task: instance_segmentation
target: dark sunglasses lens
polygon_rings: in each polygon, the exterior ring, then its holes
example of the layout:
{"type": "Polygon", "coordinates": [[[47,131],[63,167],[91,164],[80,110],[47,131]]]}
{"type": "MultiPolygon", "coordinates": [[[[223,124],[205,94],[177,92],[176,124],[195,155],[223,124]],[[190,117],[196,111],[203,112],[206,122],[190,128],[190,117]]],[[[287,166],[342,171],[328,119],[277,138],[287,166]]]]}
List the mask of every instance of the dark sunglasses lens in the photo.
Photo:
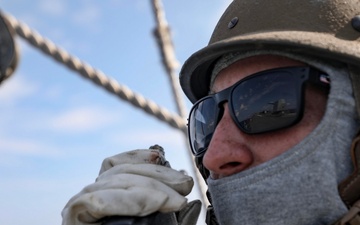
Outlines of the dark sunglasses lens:
{"type": "Polygon", "coordinates": [[[215,102],[213,98],[207,98],[202,101],[196,105],[194,107],[191,111],[189,118],[188,124],[189,128],[189,137],[192,150],[195,155],[199,155],[205,151],[212,137],[216,125],[217,111],[217,107],[215,102]]]}
{"type": "Polygon", "coordinates": [[[297,122],[300,117],[300,113],[299,111],[301,106],[300,101],[301,83],[302,85],[301,79],[297,79],[295,75],[284,72],[278,72],[275,74],[263,75],[250,79],[244,81],[234,88],[231,97],[231,105],[233,113],[236,118],[239,127],[245,132],[251,134],[271,131],[290,126],[297,122]]]}

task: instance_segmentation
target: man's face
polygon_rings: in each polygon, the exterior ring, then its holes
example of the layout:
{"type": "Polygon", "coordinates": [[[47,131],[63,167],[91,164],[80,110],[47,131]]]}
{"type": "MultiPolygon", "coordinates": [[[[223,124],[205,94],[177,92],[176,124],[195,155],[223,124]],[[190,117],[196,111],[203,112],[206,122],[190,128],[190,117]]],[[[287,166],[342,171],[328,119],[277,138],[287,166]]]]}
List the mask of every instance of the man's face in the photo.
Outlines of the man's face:
{"type": "MultiPolygon", "coordinates": [[[[235,124],[232,119],[227,104],[229,103],[224,103],[224,113],[215,130],[213,136],[206,152],[203,158],[203,164],[210,172],[212,179],[217,179],[232,175],[265,162],[279,155],[297,144],[302,140],[317,126],[324,114],[326,105],[327,98],[326,94],[315,88],[307,88],[305,94],[304,116],[300,122],[293,126],[279,130],[260,134],[251,135],[243,133],[235,124]]],[[[286,58],[276,56],[264,55],[247,58],[237,61],[221,71],[217,76],[212,87],[211,91],[216,93],[225,89],[231,86],[240,80],[248,76],[258,72],[275,68],[293,66],[303,66],[304,64],[300,62],[286,58]]]]}

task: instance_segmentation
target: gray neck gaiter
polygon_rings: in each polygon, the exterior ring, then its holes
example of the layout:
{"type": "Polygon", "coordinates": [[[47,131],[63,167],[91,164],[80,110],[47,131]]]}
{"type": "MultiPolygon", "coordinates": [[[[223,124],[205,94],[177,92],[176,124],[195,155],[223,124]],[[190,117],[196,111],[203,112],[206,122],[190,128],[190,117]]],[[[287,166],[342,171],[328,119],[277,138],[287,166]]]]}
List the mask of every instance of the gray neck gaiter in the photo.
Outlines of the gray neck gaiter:
{"type": "Polygon", "coordinates": [[[331,224],[348,211],[339,196],[337,187],[339,183],[351,173],[352,169],[350,154],[350,145],[358,127],[356,120],[355,104],[352,92],[351,83],[346,68],[338,68],[319,61],[312,60],[292,56],[291,57],[307,63],[329,74],[331,81],[331,88],[324,117],[317,127],[301,142],[281,155],[267,162],[234,175],[217,180],[208,179],[208,185],[217,219],[221,225],[236,225],[240,224],[253,225],[318,225],[331,224]]]}

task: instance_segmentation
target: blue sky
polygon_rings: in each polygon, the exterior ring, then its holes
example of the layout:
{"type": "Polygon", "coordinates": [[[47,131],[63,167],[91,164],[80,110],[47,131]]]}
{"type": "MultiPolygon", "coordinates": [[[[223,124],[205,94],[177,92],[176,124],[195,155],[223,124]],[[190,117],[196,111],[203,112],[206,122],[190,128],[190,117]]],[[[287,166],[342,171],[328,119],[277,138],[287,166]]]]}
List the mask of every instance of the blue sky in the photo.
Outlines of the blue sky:
{"type": "MultiPolygon", "coordinates": [[[[0,86],[0,220],[2,224],[12,225],[29,224],[45,225],[52,224],[61,224],[60,212],[68,200],[86,185],[92,183],[97,176],[102,160],[106,157],[129,150],[149,147],[154,144],[161,144],[165,149],[167,158],[175,169],[184,169],[191,174],[191,169],[183,135],[178,131],[111,95],[64,67],[26,43],[23,39],[17,37],[16,41],[20,51],[20,61],[16,72],[0,86]]],[[[158,49],[152,34],[155,23],[149,0],[116,0],[100,1],[78,0],[0,0],[1,10],[14,16],[59,46],[126,86],[172,112],[176,112],[168,79],[162,67],[158,49]]],[[[205,46],[218,19],[230,1],[211,1],[200,0],[164,1],[163,4],[168,22],[171,27],[176,56],[180,65],[195,51],[205,46]]],[[[188,198],[192,199],[199,198],[195,190],[188,198]]],[[[192,106],[183,96],[188,111],[192,106]]]]}

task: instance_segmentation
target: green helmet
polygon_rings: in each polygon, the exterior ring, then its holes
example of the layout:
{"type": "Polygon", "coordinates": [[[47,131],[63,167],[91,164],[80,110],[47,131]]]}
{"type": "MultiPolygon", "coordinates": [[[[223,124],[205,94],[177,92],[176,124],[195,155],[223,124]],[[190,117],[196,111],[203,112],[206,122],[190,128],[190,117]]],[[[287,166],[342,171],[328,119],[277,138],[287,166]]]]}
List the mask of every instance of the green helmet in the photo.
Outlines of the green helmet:
{"type": "Polygon", "coordinates": [[[192,103],[203,97],[208,95],[211,72],[214,64],[219,57],[226,53],[233,52],[244,52],[264,49],[311,55],[323,58],[341,61],[351,65],[360,65],[360,0],[278,0],[274,1],[266,0],[234,0],[227,9],[219,21],[213,33],[208,46],[193,54],[184,64],[180,73],[180,82],[183,90],[192,103]]]}

